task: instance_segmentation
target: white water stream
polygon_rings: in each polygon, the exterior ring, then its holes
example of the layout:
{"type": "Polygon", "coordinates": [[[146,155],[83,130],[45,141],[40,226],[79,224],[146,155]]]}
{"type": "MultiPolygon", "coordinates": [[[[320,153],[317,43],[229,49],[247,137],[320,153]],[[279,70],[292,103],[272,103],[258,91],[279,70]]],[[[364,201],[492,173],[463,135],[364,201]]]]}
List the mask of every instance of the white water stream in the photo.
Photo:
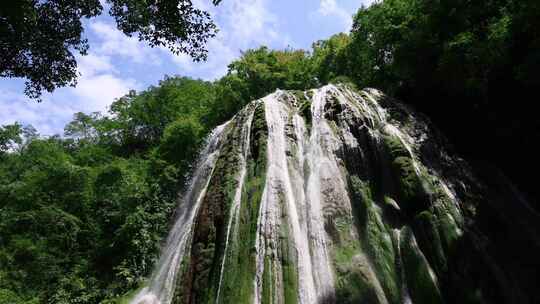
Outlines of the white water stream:
{"type": "Polygon", "coordinates": [[[204,196],[214,168],[215,163],[219,155],[220,137],[226,125],[226,123],[216,128],[208,138],[206,145],[200,154],[197,167],[187,191],[178,208],[177,213],[177,218],[170,232],[160,258],[152,275],[148,286],[142,289],[131,302],[135,304],[167,304],[171,303],[178,272],[185,252],[189,250],[191,236],[193,223],[201,202],[204,196]]]}
{"type": "MultiPolygon", "coordinates": [[[[421,172],[416,160],[413,147],[414,139],[388,121],[386,112],[370,95],[370,90],[359,96],[347,96],[332,84],[311,92],[311,120],[309,124],[298,112],[298,104],[289,102],[294,98],[290,93],[278,91],[258,101],[264,105],[266,125],[268,129],[265,184],[260,203],[253,251],[255,260],[252,303],[261,304],[263,296],[268,297],[271,303],[280,304],[284,302],[284,292],[285,288],[283,262],[281,258],[283,248],[291,248],[290,257],[297,276],[297,299],[300,304],[335,302],[335,275],[332,255],[333,245],[324,225],[334,216],[347,217],[353,222],[351,202],[349,197],[343,162],[337,155],[343,147],[355,148],[359,145],[347,125],[341,126],[342,131],[336,131],[337,125],[325,117],[329,99],[352,111],[354,116],[367,118],[367,126],[375,137],[385,134],[397,137],[410,154],[417,174],[421,172]],[[283,231],[288,233],[283,238],[283,231]]],[[[239,158],[233,199],[228,215],[223,254],[219,261],[219,275],[215,303],[219,303],[225,295],[223,288],[228,256],[232,242],[238,234],[243,190],[246,178],[255,106],[251,106],[240,116],[217,128],[209,137],[187,192],[178,209],[177,218],[148,285],[137,294],[131,304],[171,304],[184,254],[190,251],[193,225],[213,172],[222,144],[225,125],[235,123],[240,132],[238,154],[239,158]]],[[[356,256],[368,266],[366,272],[375,283],[378,296],[383,304],[386,299],[369,262],[362,252],[356,256]]],[[[405,284],[402,301],[410,304],[410,297],[405,284]]],[[[395,230],[395,236],[400,250],[400,230],[395,230]]]]}

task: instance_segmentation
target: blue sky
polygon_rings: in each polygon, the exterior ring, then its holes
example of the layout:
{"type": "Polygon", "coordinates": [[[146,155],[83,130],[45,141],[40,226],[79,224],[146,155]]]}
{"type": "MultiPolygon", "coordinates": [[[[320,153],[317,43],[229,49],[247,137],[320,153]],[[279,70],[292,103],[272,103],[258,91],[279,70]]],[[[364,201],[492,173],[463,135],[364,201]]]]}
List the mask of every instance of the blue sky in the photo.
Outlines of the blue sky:
{"type": "Polygon", "coordinates": [[[165,75],[180,75],[211,80],[218,78],[226,73],[227,64],[240,56],[240,51],[264,45],[281,49],[288,47],[309,49],[313,41],[327,38],[333,34],[340,32],[348,32],[352,23],[352,16],[361,5],[368,5],[374,0],[225,0],[217,7],[212,6],[210,0],[196,0],[196,5],[209,11],[212,15],[220,30],[217,36],[208,43],[209,52],[208,61],[194,64],[188,56],[182,55],[177,56],[162,48],[151,48],[134,38],[128,38],[116,29],[114,22],[106,13],[102,16],[85,21],[84,34],[90,41],[88,56],[78,56],[78,69],[81,74],[77,87],[57,89],[54,93],[44,95],[41,103],[30,100],[23,94],[25,80],[0,78],[0,125],[8,124],[17,121],[23,124],[31,124],[43,135],[62,134],[64,125],[72,119],[74,113],[98,111],[105,112],[114,99],[120,97],[132,89],[139,91],[156,84],[165,75]]]}

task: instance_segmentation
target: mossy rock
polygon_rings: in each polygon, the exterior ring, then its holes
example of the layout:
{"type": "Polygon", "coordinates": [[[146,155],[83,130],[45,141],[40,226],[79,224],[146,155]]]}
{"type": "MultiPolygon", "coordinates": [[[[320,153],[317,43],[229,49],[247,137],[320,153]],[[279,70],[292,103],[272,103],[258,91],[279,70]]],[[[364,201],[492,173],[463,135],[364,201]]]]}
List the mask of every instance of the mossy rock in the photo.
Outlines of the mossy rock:
{"type": "Polygon", "coordinates": [[[374,208],[367,209],[367,220],[364,235],[364,248],[370,257],[375,269],[377,276],[389,302],[390,303],[399,303],[400,299],[400,293],[398,284],[399,278],[396,267],[396,257],[393,244],[389,232],[389,228],[385,226],[380,215],[374,208]]]}
{"type": "Polygon", "coordinates": [[[397,188],[398,201],[400,202],[400,208],[412,217],[420,212],[430,207],[430,200],[433,191],[430,182],[429,176],[420,169],[418,173],[415,165],[415,161],[405,147],[398,138],[391,136],[385,136],[383,140],[391,160],[391,170],[395,184],[397,188]]]}
{"type": "Polygon", "coordinates": [[[187,299],[191,296],[192,283],[190,279],[186,279],[187,276],[192,274],[189,273],[191,264],[191,254],[184,254],[178,271],[175,290],[172,300],[172,304],[179,304],[189,302],[187,299]]]}
{"type": "MultiPolygon", "coordinates": [[[[376,275],[372,270],[365,256],[363,255],[359,240],[351,239],[349,233],[339,245],[335,245],[333,253],[335,273],[335,303],[384,303],[378,296],[377,288],[381,288],[376,275]]],[[[384,290],[379,291],[384,298],[384,290]]],[[[342,232],[345,236],[345,231],[342,232]]]]}
{"type": "Polygon", "coordinates": [[[251,127],[250,150],[247,161],[245,179],[242,190],[238,221],[233,223],[233,227],[238,226],[236,233],[231,233],[228,252],[225,257],[227,268],[223,275],[223,284],[221,288],[220,303],[253,303],[253,282],[256,270],[256,257],[255,244],[257,229],[257,222],[260,203],[265,184],[266,168],[267,162],[266,158],[268,130],[265,115],[265,108],[263,103],[258,103],[255,108],[251,127]]]}
{"type": "Polygon", "coordinates": [[[384,135],[383,138],[384,143],[389,152],[391,157],[393,158],[404,157],[410,157],[410,153],[409,152],[398,137],[388,135],[384,135]]]}
{"type": "Polygon", "coordinates": [[[376,304],[380,303],[375,290],[373,286],[366,276],[358,270],[353,270],[338,278],[336,282],[336,303],[350,304],[357,303],[376,304]]]}
{"type": "Polygon", "coordinates": [[[306,101],[307,101],[307,98],[305,92],[300,90],[291,90],[293,91],[288,91],[295,97],[297,104],[301,104],[306,101]]]}
{"type": "Polygon", "coordinates": [[[400,298],[399,288],[397,284],[398,278],[395,266],[395,256],[393,244],[389,234],[388,229],[384,224],[380,215],[375,207],[371,186],[353,174],[349,179],[349,183],[354,210],[357,217],[359,227],[358,229],[361,234],[361,244],[363,249],[368,255],[374,267],[378,279],[390,303],[398,303],[400,298]]]}
{"type": "Polygon", "coordinates": [[[408,288],[413,303],[420,303],[441,304],[445,302],[442,299],[436,278],[423,254],[420,250],[412,232],[409,228],[404,228],[402,232],[403,237],[402,252],[403,270],[404,268],[408,288]]]}
{"type": "Polygon", "coordinates": [[[238,184],[237,178],[240,162],[242,125],[239,119],[228,125],[225,141],[228,143],[222,147],[218,158],[205,195],[198,212],[194,227],[193,239],[194,243],[191,252],[191,258],[190,277],[193,284],[191,291],[194,300],[198,303],[207,303],[215,298],[219,284],[222,262],[224,255],[226,232],[225,224],[230,215],[231,209],[238,184]]]}
{"type": "Polygon", "coordinates": [[[439,222],[435,216],[429,211],[423,211],[415,217],[413,227],[420,247],[426,253],[426,257],[431,263],[438,273],[446,273],[447,269],[447,263],[445,251],[442,246],[441,237],[439,233],[439,222]]]}
{"type": "Polygon", "coordinates": [[[311,100],[306,99],[299,105],[298,112],[304,119],[309,133],[312,123],[311,100]]]}
{"type": "Polygon", "coordinates": [[[369,184],[365,182],[356,175],[351,175],[349,178],[349,186],[350,196],[352,200],[352,207],[356,217],[361,226],[366,223],[367,217],[367,209],[371,208],[372,200],[372,193],[369,184]]]}
{"type": "Polygon", "coordinates": [[[256,105],[254,112],[251,129],[250,147],[250,151],[252,158],[257,161],[255,162],[257,171],[265,170],[266,164],[266,154],[268,131],[265,114],[265,108],[263,102],[256,105]]]}

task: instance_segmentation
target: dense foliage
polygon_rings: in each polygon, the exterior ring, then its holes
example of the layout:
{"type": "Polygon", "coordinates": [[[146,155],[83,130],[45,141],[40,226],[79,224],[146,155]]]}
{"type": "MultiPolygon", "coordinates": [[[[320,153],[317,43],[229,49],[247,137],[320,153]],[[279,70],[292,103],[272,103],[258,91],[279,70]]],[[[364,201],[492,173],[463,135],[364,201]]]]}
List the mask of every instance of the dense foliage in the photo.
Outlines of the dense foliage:
{"type": "MultiPolygon", "coordinates": [[[[148,42],[150,46],[164,46],[176,53],[185,53],[197,60],[205,59],[207,54],[205,47],[207,40],[215,35],[217,29],[208,12],[195,8],[190,0],[145,1],[139,0],[109,0],[101,2],[97,0],[71,1],[45,0],[18,0],[14,1],[3,1],[0,5],[0,71],[0,77],[22,77],[27,79],[25,92],[29,97],[38,98],[44,90],[51,92],[56,88],[76,84],[77,75],[77,63],[73,52],[85,55],[89,46],[87,40],[82,37],[83,29],[81,19],[95,17],[103,12],[102,2],[110,6],[109,13],[115,20],[119,29],[128,36],[137,35],[139,39],[148,42]]],[[[221,0],[212,0],[216,6],[221,0]]]]}
{"type": "MultiPolygon", "coordinates": [[[[213,83],[181,77],[167,77],[157,86],[138,93],[132,92],[114,102],[107,115],[99,113],[77,113],[67,126],[63,136],[40,137],[32,127],[18,124],[0,127],[0,303],[97,303],[109,300],[135,288],[148,275],[177,203],[177,192],[182,189],[201,143],[212,128],[230,118],[245,104],[277,89],[306,89],[330,82],[349,80],[360,87],[373,86],[395,95],[425,113],[442,129],[459,151],[471,160],[486,160],[501,167],[522,189],[539,198],[533,179],[521,174],[524,166],[538,172],[534,146],[540,133],[537,113],[532,111],[535,89],[540,83],[536,72],[540,66],[540,3],[536,1],[491,0],[477,3],[470,1],[387,0],[359,10],[351,34],[338,34],[326,40],[313,43],[313,51],[291,50],[274,51],[264,47],[244,52],[241,58],[231,63],[228,74],[213,83]]],[[[140,32],[142,28],[123,25],[127,33],[140,32]]]]}

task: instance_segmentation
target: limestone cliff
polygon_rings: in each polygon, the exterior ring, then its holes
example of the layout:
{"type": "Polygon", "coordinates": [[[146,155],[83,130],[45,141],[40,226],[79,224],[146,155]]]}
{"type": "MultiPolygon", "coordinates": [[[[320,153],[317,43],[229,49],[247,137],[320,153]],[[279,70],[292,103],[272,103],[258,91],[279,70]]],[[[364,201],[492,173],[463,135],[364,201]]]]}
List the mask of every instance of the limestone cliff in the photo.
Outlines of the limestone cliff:
{"type": "Polygon", "coordinates": [[[539,299],[533,295],[536,260],[525,258],[517,261],[507,246],[539,252],[538,216],[509,184],[491,173],[479,178],[463,160],[452,154],[444,139],[428,120],[402,104],[373,89],[357,91],[344,85],[328,86],[308,91],[278,91],[247,106],[230,121],[214,130],[202,152],[190,186],[179,203],[177,218],[149,284],[138,294],[133,303],[417,303],[533,303],[539,299]],[[520,235],[512,240],[504,239],[511,230],[520,235]]]}

